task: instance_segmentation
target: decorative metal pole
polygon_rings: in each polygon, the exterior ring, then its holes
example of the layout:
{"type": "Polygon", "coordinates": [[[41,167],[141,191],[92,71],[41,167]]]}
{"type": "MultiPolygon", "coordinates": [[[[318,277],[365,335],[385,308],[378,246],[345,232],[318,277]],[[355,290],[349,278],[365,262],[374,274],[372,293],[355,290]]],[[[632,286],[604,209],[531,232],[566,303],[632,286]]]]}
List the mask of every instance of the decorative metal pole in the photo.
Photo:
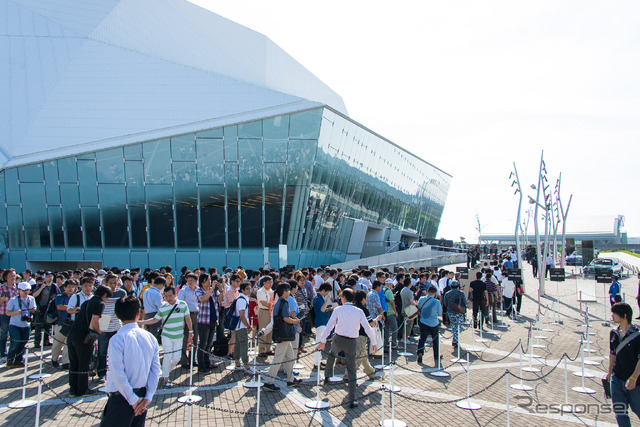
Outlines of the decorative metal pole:
{"type": "Polygon", "coordinates": [[[521,272],[520,277],[522,283],[524,283],[522,271],[523,271],[522,252],[521,250],[520,239],[518,235],[518,231],[520,227],[520,220],[522,204],[522,200],[523,196],[515,162],[513,162],[514,168],[515,181],[512,182],[512,186],[517,183],[517,188],[514,194],[520,193],[518,207],[516,224],[515,229],[515,236],[518,266],[521,272]]]}

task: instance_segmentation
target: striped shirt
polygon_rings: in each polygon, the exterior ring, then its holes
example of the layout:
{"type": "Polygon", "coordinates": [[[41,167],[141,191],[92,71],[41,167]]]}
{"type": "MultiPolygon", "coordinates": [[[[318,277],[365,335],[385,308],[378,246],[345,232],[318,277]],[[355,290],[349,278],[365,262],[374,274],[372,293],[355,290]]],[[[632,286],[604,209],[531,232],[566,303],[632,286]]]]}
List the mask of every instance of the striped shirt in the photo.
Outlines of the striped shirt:
{"type": "Polygon", "coordinates": [[[184,334],[184,318],[189,316],[189,310],[187,304],[183,301],[177,299],[174,305],[164,302],[154,317],[154,319],[159,320],[161,325],[166,319],[161,336],[171,339],[182,339],[184,334]],[[171,312],[175,304],[177,308],[171,312]],[[167,321],[167,316],[169,316],[167,321]]]}
{"type": "Polygon", "coordinates": [[[113,293],[112,297],[108,299],[105,303],[104,309],[102,314],[103,316],[107,315],[110,316],[109,322],[108,326],[104,332],[115,332],[119,330],[122,325],[120,321],[115,314],[115,304],[117,300],[126,295],[126,290],[118,289],[113,293]]]}
{"type": "Polygon", "coordinates": [[[8,301],[15,297],[19,295],[17,285],[15,282],[12,287],[5,283],[0,286],[0,294],[3,293],[8,297],[7,301],[0,305],[0,315],[6,315],[6,309],[8,301]]]}

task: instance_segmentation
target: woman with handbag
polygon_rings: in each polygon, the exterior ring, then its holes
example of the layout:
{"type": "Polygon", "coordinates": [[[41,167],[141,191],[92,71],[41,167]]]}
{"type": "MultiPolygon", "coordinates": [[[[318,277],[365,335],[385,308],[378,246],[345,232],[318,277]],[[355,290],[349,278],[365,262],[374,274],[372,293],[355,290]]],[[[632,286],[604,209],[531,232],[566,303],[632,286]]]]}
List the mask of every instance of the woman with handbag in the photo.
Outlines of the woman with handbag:
{"type": "Polygon", "coordinates": [[[451,290],[446,293],[444,297],[444,304],[447,308],[447,313],[448,313],[453,331],[452,345],[455,350],[458,346],[458,338],[461,325],[464,321],[464,316],[466,313],[467,301],[464,292],[460,291],[460,284],[458,280],[453,280],[450,284],[451,290]]]}
{"type": "MultiPolygon", "coordinates": [[[[101,331],[99,321],[104,309],[106,301],[112,296],[112,292],[110,288],[101,284],[96,290],[92,298],[82,304],[80,310],[77,314],[67,338],[70,365],[69,380],[70,389],[69,396],[72,397],[95,395],[97,391],[89,389],[88,383],[89,373],[89,367],[92,355],[94,351],[94,346],[101,331]]],[[[94,282],[92,277],[84,277],[81,284],[85,284],[88,281],[94,282]]]]}

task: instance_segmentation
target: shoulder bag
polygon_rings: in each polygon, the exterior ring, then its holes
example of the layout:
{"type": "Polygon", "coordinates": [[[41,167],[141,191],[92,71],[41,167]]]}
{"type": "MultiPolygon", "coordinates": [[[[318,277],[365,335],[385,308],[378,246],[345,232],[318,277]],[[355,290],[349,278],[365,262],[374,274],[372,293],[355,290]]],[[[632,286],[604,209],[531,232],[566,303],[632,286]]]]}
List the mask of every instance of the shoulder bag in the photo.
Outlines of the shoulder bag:
{"type": "Polygon", "coordinates": [[[278,311],[277,316],[274,312],[273,323],[272,338],[273,342],[277,343],[289,341],[294,341],[295,337],[295,329],[293,324],[289,324],[284,321],[284,317],[282,316],[282,312],[284,305],[282,302],[278,311]]]}
{"type": "Polygon", "coordinates": [[[160,336],[164,327],[172,314],[176,309],[177,308],[179,303],[177,302],[176,302],[170,311],[167,316],[162,323],[158,331],[158,336],[160,336]]]}
{"type": "Polygon", "coordinates": [[[86,305],[87,304],[85,308],[85,313],[89,330],[83,341],[83,344],[91,346],[95,343],[98,339],[99,334],[93,330],[92,330],[90,326],[90,322],[88,312],[88,308],[89,304],[87,301],[86,305]]]}
{"type": "Polygon", "coordinates": [[[459,303],[461,298],[460,299],[461,292],[459,291],[457,302],[453,304],[453,307],[458,313],[463,315],[466,314],[466,308],[457,303],[459,303]]]}

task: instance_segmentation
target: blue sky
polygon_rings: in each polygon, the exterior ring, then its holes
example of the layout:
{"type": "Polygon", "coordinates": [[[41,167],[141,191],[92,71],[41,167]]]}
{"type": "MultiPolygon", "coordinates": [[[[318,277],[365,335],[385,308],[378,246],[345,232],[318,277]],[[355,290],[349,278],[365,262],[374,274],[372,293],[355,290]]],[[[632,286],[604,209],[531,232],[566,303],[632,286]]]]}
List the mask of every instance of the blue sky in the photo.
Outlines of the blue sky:
{"type": "Polygon", "coordinates": [[[408,1],[396,3],[360,0],[311,2],[298,1],[192,0],[196,4],[266,35],[342,96],[351,117],[454,176],[438,237],[476,239],[476,212],[487,232],[507,232],[514,228],[517,205],[508,177],[515,161],[524,187],[536,182],[540,152],[544,149],[551,187],[562,171],[562,197],[565,203],[573,193],[567,229],[612,229],[615,216],[625,214],[628,236],[640,236],[640,202],[638,196],[640,170],[640,2],[564,1],[515,2],[511,1],[408,1]]]}

